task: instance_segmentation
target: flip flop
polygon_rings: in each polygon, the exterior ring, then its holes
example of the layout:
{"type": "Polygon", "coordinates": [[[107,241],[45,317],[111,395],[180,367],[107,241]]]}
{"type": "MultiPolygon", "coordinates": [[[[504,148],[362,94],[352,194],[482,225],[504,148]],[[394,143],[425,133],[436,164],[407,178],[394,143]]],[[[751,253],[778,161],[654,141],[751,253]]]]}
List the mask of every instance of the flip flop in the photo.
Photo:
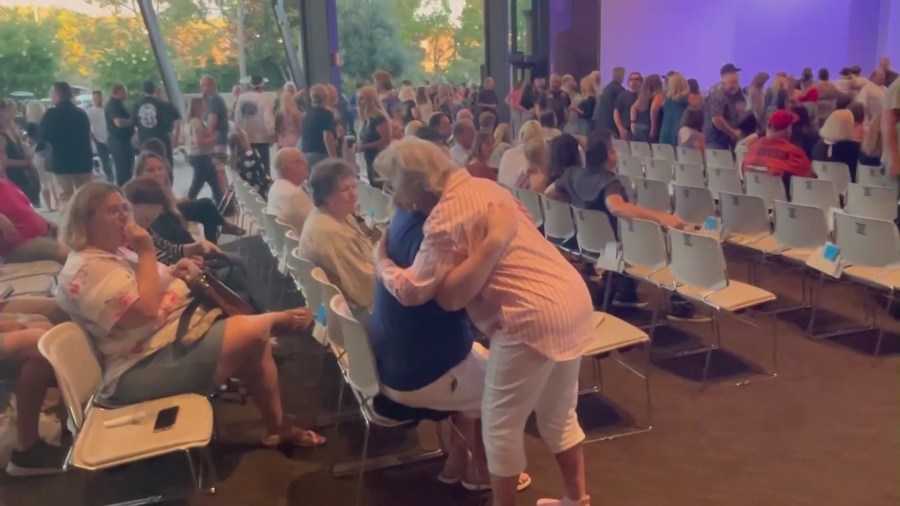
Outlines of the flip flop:
{"type": "Polygon", "coordinates": [[[327,439],[311,430],[295,427],[291,427],[291,436],[287,437],[278,435],[272,435],[268,436],[262,440],[262,445],[267,448],[275,448],[287,445],[295,447],[313,448],[324,445],[327,441],[327,439]]]}
{"type": "MultiPolygon", "coordinates": [[[[490,483],[485,483],[479,484],[467,482],[464,478],[461,483],[466,490],[476,492],[491,490],[492,487],[490,483]]],[[[531,485],[532,481],[531,477],[526,473],[520,473],[516,490],[520,492],[526,489],[531,485]]]]}

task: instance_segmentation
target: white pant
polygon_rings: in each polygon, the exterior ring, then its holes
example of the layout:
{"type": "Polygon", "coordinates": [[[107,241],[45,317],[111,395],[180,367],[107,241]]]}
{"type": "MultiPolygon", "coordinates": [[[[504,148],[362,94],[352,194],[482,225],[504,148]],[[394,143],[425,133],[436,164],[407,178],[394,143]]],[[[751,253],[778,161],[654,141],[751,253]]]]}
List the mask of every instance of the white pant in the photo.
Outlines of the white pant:
{"type": "Polygon", "coordinates": [[[490,474],[502,477],[516,476],[526,469],[523,438],[526,422],[531,412],[535,411],[537,426],[542,438],[554,455],[573,447],[582,441],[585,435],[578,423],[576,411],[579,373],[581,357],[563,362],[557,362],[544,356],[525,344],[492,340],[488,361],[482,409],[483,436],[490,474]]]}
{"type": "Polygon", "coordinates": [[[382,393],[394,401],[410,407],[434,409],[433,410],[459,412],[468,418],[475,419],[481,417],[481,408],[485,382],[485,376],[488,353],[484,347],[474,342],[471,352],[465,359],[429,385],[413,391],[398,391],[382,385],[382,393]]]}

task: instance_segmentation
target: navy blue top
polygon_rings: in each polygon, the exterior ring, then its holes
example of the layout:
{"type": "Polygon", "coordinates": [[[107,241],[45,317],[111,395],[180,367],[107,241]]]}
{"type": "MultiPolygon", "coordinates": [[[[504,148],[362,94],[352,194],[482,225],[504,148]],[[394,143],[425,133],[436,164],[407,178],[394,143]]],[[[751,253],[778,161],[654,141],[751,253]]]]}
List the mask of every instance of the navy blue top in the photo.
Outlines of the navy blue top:
{"type": "MultiPolygon", "coordinates": [[[[419,306],[406,307],[399,303],[385,287],[380,279],[376,279],[374,306],[368,329],[381,382],[392,389],[400,391],[412,391],[429,385],[465,359],[471,351],[473,339],[465,310],[447,312],[433,300],[419,306]]],[[[388,257],[401,268],[410,267],[423,241],[425,216],[398,207],[391,220],[388,232],[388,257]]]]}

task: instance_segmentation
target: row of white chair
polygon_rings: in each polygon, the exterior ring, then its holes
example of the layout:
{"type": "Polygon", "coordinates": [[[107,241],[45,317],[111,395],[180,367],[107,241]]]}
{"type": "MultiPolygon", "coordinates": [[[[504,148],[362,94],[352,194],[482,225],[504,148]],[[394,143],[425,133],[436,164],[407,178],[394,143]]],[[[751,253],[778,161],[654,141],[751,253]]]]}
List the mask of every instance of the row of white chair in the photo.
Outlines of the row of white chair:
{"type": "MultiPolygon", "coordinates": [[[[651,143],[636,141],[627,141],[619,139],[614,139],[613,144],[620,161],[627,159],[647,162],[654,160],[676,162],[701,165],[710,168],[735,168],[735,154],[728,150],[707,148],[703,151],[691,148],[681,147],[676,147],[666,144],[651,143]]],[[[739,157],[741,152],[737,152],[739,157]]]]}

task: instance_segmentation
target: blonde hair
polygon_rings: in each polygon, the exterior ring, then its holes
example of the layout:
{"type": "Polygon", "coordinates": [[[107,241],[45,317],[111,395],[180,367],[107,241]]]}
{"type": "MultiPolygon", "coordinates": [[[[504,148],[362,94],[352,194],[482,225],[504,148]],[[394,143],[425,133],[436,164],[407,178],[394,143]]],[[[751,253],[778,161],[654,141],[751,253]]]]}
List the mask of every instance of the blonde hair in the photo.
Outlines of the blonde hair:
{"type": "Polygon", "coordinates": [[[590,74],[581,79],[580,84],[580,91],[582,96],[587,97],[596,95],[596,78],[594,78],[592,74],[590,74]]]}
{"type": "Polygon", "coordinates": [[[836,110],[830,115],[829,115],[820,131],[821,138],[828,144],[834,144],[841,141],[848,140],[852,140],[855,127],[854,117],[852,112],[846,109],[836,110]]]}
{"type": "Polygon", "coordinates": [[[418,130],[424,126],[422,122],[418,120],[411,120],[406,126],[404,130],[404,136],[415,136],[418,130]]]}
{"type": "Polygon", "coordinates": [[[36,100],[32,100],[26,103],[25,112],[26,120],[31,123],[40,123],[44,115],[46,109],[44,105],[40,101],[36,100]]]}
{"type": "Polygon", "coordinates": [[[543,141],[543,130],[540,123],[535,120],[529,120],[521,125],[519,132],[518,139],[520,143],[524,143],[533,138],[541,138],[543,141]]]}
{"type": "Polygon", "coordinates": [[[524,145],[524,155],[530,166],[529,169],[536,168],[544,171],[548,163],[548,149],[545,141],[541,138],[529,138],[524,145]]]}
{"type": "Polygon", "coordinates": [[[438,197],[443,193],[444,186],[450,174],[459,169],[444,150],[432,143],[415,137],[407,137],[392,143],[377,156],[374,162],[374,167],[381,180],[391,187],[395,196],[408,192],[426,193],[438,197]]]}
{"type": "Polygon", "coordinates": [[[122,194],[121,190],[114,184],[105,182],[90,182],[77,190],[63,211],[59,225],[59,242],[67,246],[74,251],[80,251],[89,246],[88,242],[87,225],[97,212],[105,199],[109,194],[116,193],[122,194]]]}
{"type": "Polygon", "coordinates": [[[371,118],[380,115],[388,118],[388,116],[378,95],[377,91],[374,86],[368,85],[360,88],[357,92],[357,102],[360,121],[366,122],[371,118]]]}
{"type": "Polygon", "coordinates": [[[494,139],[495,143],[510,143],[510,127],[509,123],[501,122],[496,127],[494,131],[494,139]]]}
{"type": "Polygon", "coordinates": [[[675,72],[668,78],[667,93],[667,97],[674,99],[686,98],[690,93],[690,89],[687,81],[681,73],[675,72]]]}

